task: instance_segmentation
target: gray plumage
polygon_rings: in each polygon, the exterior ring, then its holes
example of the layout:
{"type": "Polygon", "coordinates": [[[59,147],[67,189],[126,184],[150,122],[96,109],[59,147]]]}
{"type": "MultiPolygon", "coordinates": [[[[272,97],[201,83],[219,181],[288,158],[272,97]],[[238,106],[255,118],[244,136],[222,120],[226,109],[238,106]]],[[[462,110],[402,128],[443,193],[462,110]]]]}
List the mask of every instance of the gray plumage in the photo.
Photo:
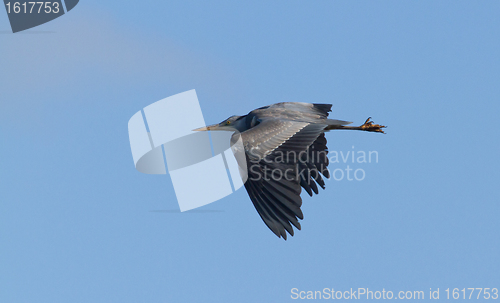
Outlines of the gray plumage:
{"type": "Polygon", "coordinates": [[[196,129],[201,131],[206,130],[216,130],[237,131],[235,135],[241,136],[247,163],[248,175],[245,187],[254,206],[262,219],[271,231],[279,237],[287,238],[287,232],[293,236],[294,232],[292,225],[300,230],[301,226],[298,220],[304,218],[301,210],[302,200],[300,196],[302,187],[311,196],[318,193],[318,185],[324,189],[325,185],[323,177],[329,178],[326,140],[324,132],[335,129],[349,129],[383,133],[384,126],[375,124],[368,118],[364,124],[358,127],[346,126],[352,122],[329,119],[328,114],[331,110],[332,104],[315,104],[291,102],[283,102],[256,109],[244,116],[232,116],[218,124],[196,129]],[[274,174],[267,175],[270,171],[274,174]]]}

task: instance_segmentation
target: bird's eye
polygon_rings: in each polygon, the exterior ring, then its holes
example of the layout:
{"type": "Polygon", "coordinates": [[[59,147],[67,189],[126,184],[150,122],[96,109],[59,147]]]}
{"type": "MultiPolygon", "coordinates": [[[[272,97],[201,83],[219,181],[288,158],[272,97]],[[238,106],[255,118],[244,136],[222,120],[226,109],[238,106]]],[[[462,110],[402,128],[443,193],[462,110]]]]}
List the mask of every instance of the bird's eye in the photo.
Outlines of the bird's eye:
{"type": "Polygon", "coordinates": [[[232,122],[229,121],[227,121],[226,124],[228,125],[232,122]]]}

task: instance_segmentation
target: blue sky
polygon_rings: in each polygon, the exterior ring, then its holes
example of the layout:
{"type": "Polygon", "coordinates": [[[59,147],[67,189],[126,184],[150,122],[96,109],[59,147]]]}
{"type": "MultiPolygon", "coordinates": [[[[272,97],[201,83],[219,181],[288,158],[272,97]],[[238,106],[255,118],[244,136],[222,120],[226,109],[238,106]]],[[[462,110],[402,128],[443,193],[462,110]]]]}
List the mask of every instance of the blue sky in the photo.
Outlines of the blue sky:
{"type": "Polygon", "coordinates": [[[499,154],[500,150],[498,120],[500,89],[500,3],[496,1],[160,1],[87,1],[81,1],[68,15],[28,31],[12,35],[6,13],[0,13],[0,275],[0,302],[292,302],[290,289],[309,290],[367,288],[371,290],[416,291],[440,288],[441,300],[447,288],[500,288],[499,154]],[[207,123],[216,123],[234,114],[244,114],[257,107],[284,101],[333,103],[332,117],[361,123],[368,117],[389,126],[386,135],[355,132],[328,132],[330,151],[378,151],[379,163],[351,165],[367,172],[364,181],[327,181],[327,189],[312,198],[304,196],[302,230],[286,242],[273,235],[262,222],[243,189],[196,212],[176,213],[178,206],[169,176],[139,174],[134,168],[127,133],[127,120],[137,111],[159,99],[195,88],[207,123]]]}

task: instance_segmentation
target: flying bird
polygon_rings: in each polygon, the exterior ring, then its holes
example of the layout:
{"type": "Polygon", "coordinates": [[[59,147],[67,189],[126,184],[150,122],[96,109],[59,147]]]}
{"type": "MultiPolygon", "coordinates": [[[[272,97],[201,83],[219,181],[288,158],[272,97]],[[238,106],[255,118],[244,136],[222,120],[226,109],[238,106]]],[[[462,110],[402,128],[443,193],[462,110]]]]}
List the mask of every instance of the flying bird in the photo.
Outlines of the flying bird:
{"type": "Polygon", "coordinates": [[[293,237],[294,231],[292,225],[300,231],[301,226],[298,220],[303,220],[303,214],[301,210],[302,200],[300,196],[302,188],[311,196],[318,193],[318,185],[325,190],[325,184],[323,177],[329,178],[330,174],[327,168],[329,163],[327,143],[325,132],[332,130],[355,130],[384,133],[385,126],[372,123],[369,117],[362,126],[348,126],[351,122],[327,118],[331,110],[332,104],[315,104],[292,102],[282,102],[256,109],[243,116],[232,116],[220,123],[196,129],[194,131],[233,131],[232,142],[240,138],[243,144],[248,177],[244,185],[255,208],[266,225],[277,236],[287,240],[287,232],[293,237]]]}

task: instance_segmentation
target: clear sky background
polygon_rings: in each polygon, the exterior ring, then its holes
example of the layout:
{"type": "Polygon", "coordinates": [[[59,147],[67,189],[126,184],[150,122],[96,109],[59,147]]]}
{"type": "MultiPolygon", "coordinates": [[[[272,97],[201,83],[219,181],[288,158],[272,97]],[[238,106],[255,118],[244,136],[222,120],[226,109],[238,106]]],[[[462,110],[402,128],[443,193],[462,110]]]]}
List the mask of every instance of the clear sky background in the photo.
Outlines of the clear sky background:
{"type": "Polygon", "coordinates": [[[6,11],[0,13],[0,302],[291,302],[291,289],[308,290],[364,288],[375,290],[406,291],[440,289],[442,299],[446,288],[500,287],[499,127],[500,93],[500,1],[108,1],[82,0],[73,10],[58,19],[25,32],[11,34],[6,11]],[[169,176],[141,174],[134,169],[127,133],[127,122],[134,113],[157,100],[195,88],[207,123],[219,122],[233,114],[244,114],[255,108],[277,102],[290,101],[334,104],[331,117],[361,123],[370,115],[375,122],[388,125],[387,135],[359,132],[331,132],[327,135],[330,151],[378,151],[379,163],[341,163],[331,167],[362,169],[367,173],[364,181],[327,181],[327,189],[312,198],[304,196],[302,230],[286,241],[277,238],[260,219],[244,189],[194,212],[180,213],[169,176]]]}

